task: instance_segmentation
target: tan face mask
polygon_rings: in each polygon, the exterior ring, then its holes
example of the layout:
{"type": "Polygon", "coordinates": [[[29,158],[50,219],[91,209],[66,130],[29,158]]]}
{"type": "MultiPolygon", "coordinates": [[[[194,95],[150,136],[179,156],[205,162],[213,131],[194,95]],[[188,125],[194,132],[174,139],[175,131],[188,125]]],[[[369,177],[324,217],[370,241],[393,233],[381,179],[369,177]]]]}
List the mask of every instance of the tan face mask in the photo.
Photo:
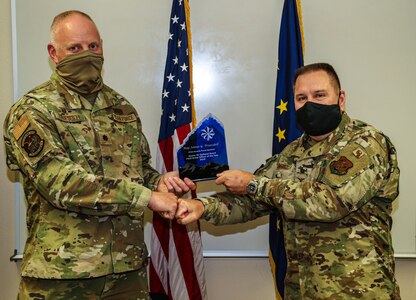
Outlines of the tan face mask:
{"type": "Polygon", "coordinates": [[[89,95],[99,91],[103,86],[103,81],[101,75],[104,60],[103,56],[87,51],[83,51],[83,52],[66,56],[56,64],[56,72],[61,82],[68,88],[84,95],[89,95]]]}

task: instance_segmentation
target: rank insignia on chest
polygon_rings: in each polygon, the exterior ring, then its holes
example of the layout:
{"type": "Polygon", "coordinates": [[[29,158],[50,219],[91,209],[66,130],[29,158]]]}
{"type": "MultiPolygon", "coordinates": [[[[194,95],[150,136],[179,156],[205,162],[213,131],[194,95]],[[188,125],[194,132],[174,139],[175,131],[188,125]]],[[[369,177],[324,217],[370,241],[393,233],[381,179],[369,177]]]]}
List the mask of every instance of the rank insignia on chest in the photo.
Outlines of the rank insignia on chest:
{"type": "Polygon", "coordinates": [[[356,149],[352,152],[354,156],[358,159],[362,157],[364,154],[364,152],[360,149],[358,148],[356,149]]]}
{"type": "Polygon", "coordinates": [[[21,145],[22,145],[22,147],[27,153],[29,157],[34,157],[38,155],[42,150],[44,146],[44,140],[39,136],[35,130],[30,130],[24,134],[21,145]]]}
{"type": "Polygon", "coordinates": [[[348,171],[349,169],[353,167],[353,163],[347,158],[344,156],[342,156],[336,161],[331,162],[330,167],[331,173],[338,175],[345,175],[348,171]]]}

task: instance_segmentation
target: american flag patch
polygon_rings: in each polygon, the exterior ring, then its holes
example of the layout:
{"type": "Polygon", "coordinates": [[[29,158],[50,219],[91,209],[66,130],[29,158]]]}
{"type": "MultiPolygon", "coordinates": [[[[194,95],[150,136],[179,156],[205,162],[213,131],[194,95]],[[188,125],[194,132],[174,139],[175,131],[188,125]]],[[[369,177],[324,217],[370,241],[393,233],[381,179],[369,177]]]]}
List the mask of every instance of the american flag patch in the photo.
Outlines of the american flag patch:
{"type": "Polygon", "coordinates": [[[27,119],[26,115],[23,115],[12,132],[13,135],[16,140],[20,140],[19,139],[28,127],[29,126],[29,122],[27,119]]]}

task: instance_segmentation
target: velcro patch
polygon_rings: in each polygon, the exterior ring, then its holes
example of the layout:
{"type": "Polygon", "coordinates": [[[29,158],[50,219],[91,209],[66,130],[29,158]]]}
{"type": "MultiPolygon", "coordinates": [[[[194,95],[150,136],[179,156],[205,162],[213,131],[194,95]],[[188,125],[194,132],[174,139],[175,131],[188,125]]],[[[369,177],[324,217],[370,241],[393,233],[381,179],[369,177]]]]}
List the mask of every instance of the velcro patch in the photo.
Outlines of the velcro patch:
{"type": "Polygon", "coordinates": [[[338,175],[343,175],[347,174],[348,170],[353,167],[353,163],[347,158],[345,156],[341,156],[339,159],[339,160],[331,162],[330,167],[331,173],[338,175]]]}
{"type": "Polygon", "coordinates": [[[127,123],[132,122],[137,120],[137,119],[136,115],[132,113],[133,114],[123,115],[113,114],[113,117],[115,121],[123,123],[127,123]]]}
{"type": "Polygon", "coordinates": [[[83,121],[84,121],[84,119],[83,115],[77,112],[64,110],[64,111],[57,113],[55,112],[54,114],[55,118],[64,122],[69,123],[79,123],[83,121]]]}
{"type": "Polygon", "coordinates": [[[29,126],[29,122],[27,119],[26,115],[23,115],[20,119],[15,127],[12,132],[13,135],[17,142],[17,140],[19,140],[22,135],[28,127],[29,126]]]}
{"type": "Polygon", "coordinates": [[[81,116],[77,114],[69,115],[70,114],[62,115],[64,114],[60,115],[60,119],[66,122],[72,123],[73,122],[80,122],[81,120],[81,116]]]}
{"type": "Polygon", "coordinates": [[[340,186],[346,183],[352,183],[354,179],[362,173],[371,168],[372,163],[364,148],[360,148],[357,144],[353,143],[344,147],[337,157],[330,162],[326,167],[325,172],[323,176],[322,181],[332,186],[340,186]],[[358,150],[361,150],[363,152],[358,159],[353,153],[355,150],[358,155],[358,150]]]}
{"type": "Polygon", "coordinates": [[[45,142],[37,133],[35,130],[30,130],[24,134],[21,145],[22,147],[26,152],[29,157],[34,157],[38,155],[42,150],[44,146],[45,142]]]}
{"type": "Polygon", "coordinates": [[[364,154],[364,152],[359,148],[356,149],[352,152],[353,154],[357,159],[361,158],[364,154]]]}

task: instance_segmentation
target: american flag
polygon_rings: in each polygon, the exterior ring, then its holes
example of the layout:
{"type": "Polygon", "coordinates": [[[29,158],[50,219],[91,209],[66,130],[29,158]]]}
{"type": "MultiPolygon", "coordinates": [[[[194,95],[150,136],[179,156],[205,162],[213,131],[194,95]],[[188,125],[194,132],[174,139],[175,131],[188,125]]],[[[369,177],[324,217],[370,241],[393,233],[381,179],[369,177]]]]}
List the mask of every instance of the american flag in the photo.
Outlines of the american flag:
{"type": "MultiPolygon", "coordinates": [[[[188,0],[173,0],[170,22],[170,29],[162,95],[162,114],[158,141],[157,168],[162,173],[177,170],[177,149],[195,125],[195,117],[193,101],[192,66],[192,52],[188,0]]],[[[152,299],[195,300],[206,299],[206,291],[201,237],[199,229],[199,223],[194,223],[186,226],[180,225],[175,221],[167,221],[157,214],[153,214],[153,226],[151,242],[151,258],[149,272],[150,280],[150,291],[152,299]]]]}

